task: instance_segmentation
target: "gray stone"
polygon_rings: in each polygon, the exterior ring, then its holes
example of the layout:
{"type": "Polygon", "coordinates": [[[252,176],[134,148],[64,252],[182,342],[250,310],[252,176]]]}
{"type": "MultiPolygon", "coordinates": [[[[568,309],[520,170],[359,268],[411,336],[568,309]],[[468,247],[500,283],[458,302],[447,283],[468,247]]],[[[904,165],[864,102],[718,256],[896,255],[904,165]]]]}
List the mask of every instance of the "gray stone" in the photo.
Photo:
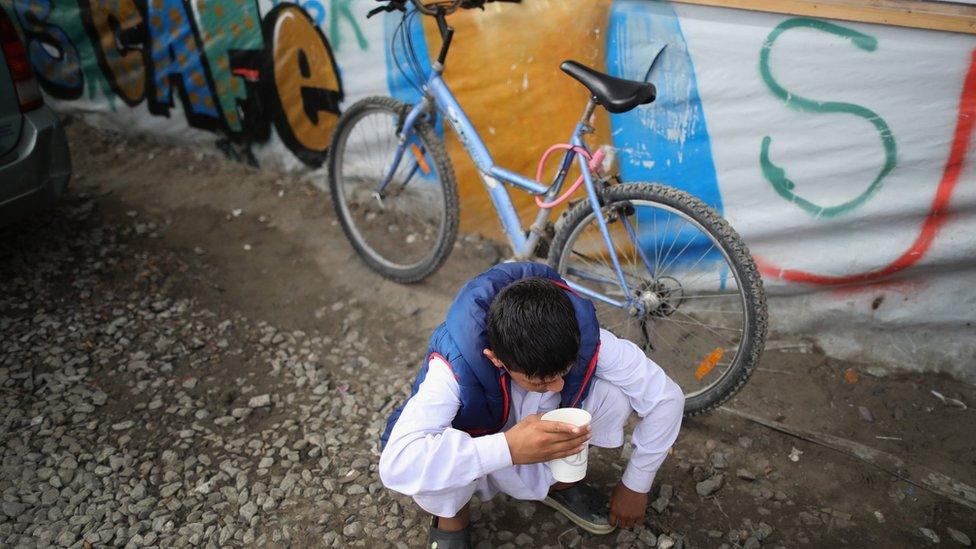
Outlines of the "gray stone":
{"type": "Polygon", "coordinates": [[[251,519],[256,515],[258,510],[258,506],[253,502],[249,501],[240,507],[240,513],[241,517],[246,521],[244,522],[250,523],[251,519]]]}
{"type": "Polygon", "coordinates": [[[940,537],[933,530],[924,527],[920,527],[919,530],[923,537],[924,537],[933,543],[940,543],[940,537]]]}
{"type": "Polygon", "coordinates": [[[872,412],[867,407],[863,406],[858,406],[858,411],[861,419],[866,422],[870,423],[874,423],[874,418],[872,412]]]}
{"type": "Polygon", "coordinates": [[[360,472],[355,470],[350,470],[342,477],[337,480],[341,484],[345,484],[353,481],[360,476],[360,472]]]}
{"type": "Polygon", "coordinates": [[[644,544],[649,547],[655,547],[657,543],[657,539],[653,532],[646,528],[641,528],[638,535],[638,539],[644,544]]]}
{"type": "Polygon", "coordinates": [[[161,488],[160,493],[162,497],[167,498],[173,495],[179,491],[182,485],[178,482],[174,482],[165,486],[161,488]]]}
{"type": "Polygon", "coordinates": [[[53,488],[51,488],[44,491],[41,496],[41,503],[44,505],[51,505],[55,503],[59,498],[60,494],[58,490],[53,488]]]}
{"type": "Polygon", "coordinates": [[[720,474],[717,474],[696,484],[696,492],[702,497],[710,496],[717,492],[722,486],[724,480],[724,476],[720,474]]]}
{"type": "Polygon", "coordinates": [[[233,537],[236,532],[236,528],[232,524],[228,523],[220,530],[218,541],[219,545],[224,546],[233,537]]]}
{"type": "Polygon", "coordinates": [[[736,470],[736,476],[741,479],[749,481],[753,481],[756,480],[756,476],[750,471],[743,468],[741,468],[736,470]]]}
{"type": "Polygon", "coordinates": [[[946,529],[949,535],[953,540],[962,545],[968,547],[972,545],[972,542],[969,536],[962,532],[951,527],[947,527],[946,529]]]}
{"type": "Polygon", "coordinates": [[[354,521],[344,526],[343,531],[343,535],[349,538],[354,538],[358,536],[362,533],[362,524],[358,521],[354,521]]]}
{"type": "Polygon", "coordinates": [[[249,400],[248,405],[251,409],[255,408],[268,407],[271,405],[271,400],[270,395],[266,394],[255,396],[249,400]]]}
{"type": "Polygon", "coordinates": [[[247,417],[251,414],[252,410],[251,408],[236,408],[231,411],[231,416],[238,419],[242,419],[247,417]]]}
{"type": "Polygon", "coordinates": [[[77,537],[71,530],[72,529],[65,528],[57,538],[57,542],[60,546],[65,547],[70,547],[76,541],[77,537]]]}
{"type": "Polygon", "coordinates": [[[663,514],[670,502],[670,500],[673,495],[673,486],[669,484],[662,484],[658,496],[650,506],[659,514],[663,514]]]}
{"type": "Polygon", "coordinates": [[[10,518],[15,519],[25,512],[27,506],[25,504],[17,502],[3,501],[2,506],[3,514],[10,518]]]}
{"type": "Polygon", "coordinates": [[[637,539],[637,533],[627,529],[623,529],[619,531],[615,542],[619,545],[627,545],[631,543],[637,539]]]}
{"type": "Polygon", "coordinates": [[[672,549],[675,545],[675,541],[669,536],[663,534],[657,537],[657,549],[672,549]]]}

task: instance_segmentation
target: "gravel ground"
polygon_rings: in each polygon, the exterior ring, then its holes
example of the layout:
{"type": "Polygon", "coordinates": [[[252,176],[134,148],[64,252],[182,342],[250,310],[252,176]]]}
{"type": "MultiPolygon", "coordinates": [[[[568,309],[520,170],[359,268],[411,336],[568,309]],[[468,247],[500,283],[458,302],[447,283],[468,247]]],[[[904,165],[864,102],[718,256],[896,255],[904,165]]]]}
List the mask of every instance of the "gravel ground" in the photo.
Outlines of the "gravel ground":
{"type": "Polygon", "coordinates": [[[346,311],[346,333],[333,337],[284,330],[237,315],[224,318],[186,298],[171,298],[166,285],[187,266],[170,254],[150,252],[131,242],[157,237],[157,225],[130,211],[124,225],[90,223],[95,199],[82,195],[59,217],[33,223],[30,242],[44,247],[32,250],[8,241],[2,268],[0,392],[3,443],[1,545],[120,546],[259,545],[316,539],[328,544],[372,538],[413,544],[420,539],[422,527],[381,489],[375,471],[375,438],[407,376],[393,384],[368,383],[379,378],[376,364],[364,355],[370,340],[355,329],[356,304],[336,301],[327,312],[346,311]],[[306,516],[315,523],[301,533],[289,525],[306,516]]]}
{"type": "MultiPolygon", "coordinates": [[[[165,227],[131,209],[116,223],[104,223],[93,196],[84,192],[64,203],[57,215],[35,219],[8,236],[29,235],[30,248],[20,238],[8,239],[2,249],[4,290],[0,303],[0,387],[3,447],[1,486],[0,546],[106,546],[373,546],[382,542],[400,547],[421,545],[426,538],[426,522],[408,500],[383,490],[376,471],[378,437],[389,412],[407,394],[414,371],[403,367],[394,378],[370,358],[371,339],[362,332],[365,313],[355,299],[335,301],[315,314],[342,318],[336,334],[324,335],[285,330],[238,314],[226,317],[187,298],[173,298],[173,282],[186,274],[188,264],[148,243],[165,227]]],[[[535,546],[546,537],[576,547],[584,537],[563,518],[553,516],[519,535],[482,522],[475,534],[483,546],[535,546]]],[[[380,341],[384,348],[393,346],[404,365],[415,365],[421,357],[403,342],[380,341]]],[[[500,498],[474,507],[476,520],[505,502],[500,498]]],[[[656,543],[650,530],[625,534],[622,540],[656,543]]],[[[516,508],[524,518],[532,517],[537,505],[525,502],[516,508]]]]}
{"type": "MultiPolygon", "coordinates": [[[[88,129],[77,123],[69,125],[78,177],[59,207],[0,232],[0,432],[3,442],[0,481],[0,547],[201,546],[419,546],[426,538],[427,521],[410,500],[383,490],[377,475],[377,438],[390,410],[402,400],[416,371],[428,335],[461,280],[485,268],[498,252],[476,239],[465,238],[443,272],[426,284],[406,288],[377,280],[355,260],[342,239],[313,189],[285,193],[275,177],[186,151],[88,129]]],[[[644,527],[593,538],[538,503],[512,501],[503,496],[473,505],[474,537],[479,547],[703,547],[970,546],[976,527],[971,512],[832,451],[773,433],[733,417],[716,414],[687,421],[674,453],[658,475],[644,527]]],[[[768,351],[761,370],[732,405],[751,412],[876,445],[972,484],[976,464],[969,411],[943,407],[927,394],[930,388],[972,405],[976,391],[939,376],[875,377],[859,365],[838,364],[802,346],[768,351]],[[841,373],[853,367],[862,380],[850,385],[841,373]]],[[[610,489],[625,464],[626,450],[593,450],[590,482],[610,489]]]]}

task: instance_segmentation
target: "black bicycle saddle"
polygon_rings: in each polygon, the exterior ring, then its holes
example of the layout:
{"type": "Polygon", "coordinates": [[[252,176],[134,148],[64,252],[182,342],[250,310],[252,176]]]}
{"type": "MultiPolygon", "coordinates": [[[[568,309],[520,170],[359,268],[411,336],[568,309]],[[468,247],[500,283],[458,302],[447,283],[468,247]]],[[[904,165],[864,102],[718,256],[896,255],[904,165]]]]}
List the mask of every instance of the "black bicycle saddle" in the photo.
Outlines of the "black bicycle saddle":
{"type": "Polygon", "coordinates": [[[656,97],[656,89],[653,84],[646,82],[640,82],[618,78],[602,73],[571,60],[566,60],[560,66],[561,70],[582,83],[591,93],[597,102],[612,113],[623,113],[643,104],[652,103],[656,97]]]}

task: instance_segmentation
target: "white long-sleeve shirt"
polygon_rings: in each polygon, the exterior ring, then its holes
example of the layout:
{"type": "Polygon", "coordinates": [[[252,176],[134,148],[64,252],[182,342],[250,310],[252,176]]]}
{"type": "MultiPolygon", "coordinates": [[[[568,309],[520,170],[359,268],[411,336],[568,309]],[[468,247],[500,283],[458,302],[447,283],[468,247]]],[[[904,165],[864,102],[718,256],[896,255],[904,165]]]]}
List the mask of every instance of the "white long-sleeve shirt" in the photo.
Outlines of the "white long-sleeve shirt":
{"type": "MultiPolygon", "coordinates": [[[[442,360],[435,358],[430,361],[428,373],[417,392],[407,403],[391,434],[380,460],[379,474],[388,488],[410,496],[434,497],[460,490],[489,475],[511,479],[520,486],[514,491],[532,495],[528,499],[543,499],[553,481],[547,464],[514,465],[504,432],[527,415],[546,412],[559,407],[560,395],[552,392],[540,393],[526,391],[513,382],[511,386],[511,409],[508,422],[501,432],[476,438],[451,426],[460,405],[459,386],[450,369],[442,360]]],[[[655,475],[678,435],[684,406],[683,391],[634,344],[601,329],[601,345],[594,377],[614,385],[629,401],[630,407],[642,418],[632,435],[634,450],[621,480],[630,489],[644,494],[649,491],[655,475]]],[[[622,443],[620,433],[608,435],[617,442],[605,445],[616,446],[622,443]]],[[[593,431],[591,443],[600,445],[601,433],[593,431]]]]}

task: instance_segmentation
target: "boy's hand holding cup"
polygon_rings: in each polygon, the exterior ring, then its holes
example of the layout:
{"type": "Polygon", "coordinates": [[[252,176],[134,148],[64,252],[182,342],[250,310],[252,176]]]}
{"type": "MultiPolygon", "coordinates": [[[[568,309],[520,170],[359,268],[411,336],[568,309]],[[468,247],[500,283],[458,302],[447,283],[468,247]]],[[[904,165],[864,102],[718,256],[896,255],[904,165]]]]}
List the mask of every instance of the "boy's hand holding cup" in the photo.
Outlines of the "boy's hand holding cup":
{"type": "Polygon", "coordinates": [[[589,425],[577,426],[566,422],[543,420],[541,413],[528,416],[504,433],[511,453],[513,464],[528,464],[545,462],[568,457],[586,450],[586,444],[591,435],[589,425]]]}

